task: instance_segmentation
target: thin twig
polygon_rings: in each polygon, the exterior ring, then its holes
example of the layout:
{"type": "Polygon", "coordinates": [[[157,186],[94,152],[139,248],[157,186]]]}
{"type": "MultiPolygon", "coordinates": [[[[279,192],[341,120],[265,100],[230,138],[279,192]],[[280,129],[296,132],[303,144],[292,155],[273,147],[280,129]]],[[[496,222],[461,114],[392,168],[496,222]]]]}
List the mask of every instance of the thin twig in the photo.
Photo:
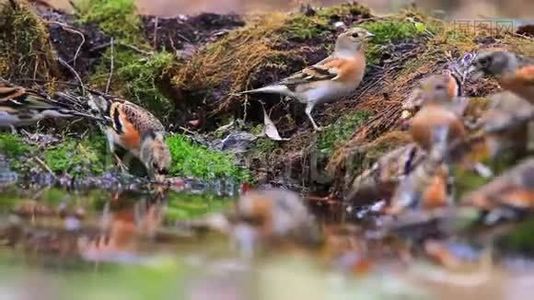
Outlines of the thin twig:
{"type": "Polygon", "coordinates": [[[76,71],[75,69],[62,59],[63,58],[58,57],[58,61],[72,73],[76,78],[77,79],[82,90],[82,96],[85,96],[86,94],[86,90],[82,80],[80,76],[76,71]]]}
{"type": "MultiPolygon", "coordinates": [[[[104,97],[109,98],[118,98],[118,97],[93,89],[85,87],[85,91],[88,91],[93,94],[104,97]]],[[[25,81],[23,82],[29,81],[33,81],[36,83],[43,83],[43,84],[48,82],[47,80],[43,80],[37,79],[34,80],[30,78],[18,78],[17,81],[25,81]]],[[[56,84],[70,86],[79,87],[79,84],[63,81],[55,81],[56,84]]]]}
{"type": "Polygon", "coordinates": [[[64,23],[56,21],[48,21],[48,23],[59,25],[63,30],[79,35],[81,37],[81,41],[75,52],[74,56],[71,61],[72,61],[73,65],[76,66],[76,61],[82,48],[86,41],[85,36],[83,33],[64,23]]]}
{"type": "Polygon", "coordinates": [[[113,74],[114,68],[114,39],[112,36],[111,41],[110,50],[111,54],[110,63],[110,71],[107,82],[106,86],[105,93],[108,93],[109,91],[110,86],[113,74]]]}
{"type": "Polygon", "coordinates": [[[51,174],[54,178],[55,179],[57,179],[56,175],[54,173],[48,165],[38,157],[36,156],[33,157],[33,158],[37,163],[37,164],[51,174]]]}
{"type": "MultiPolygon", "coordinates": [[[[135,46],[118,41],[114,42],[115,46],[120,46],[128,48],[146,56],[150,56],[154,54],[154,52],[152,51],[146,51],[139,48],[135,46]]],[[[97,46],[90,49],[89,52],[94,52],[106,48],[111,45],[111,41],[97,46]]]]}
{"type": "Polygon", "coordinates": [[[154,23],[153,40],[153,48],[156,49],[157,49],[157,37],[158,29],[159,17],[157,16],[156,15],[154,23]]]}

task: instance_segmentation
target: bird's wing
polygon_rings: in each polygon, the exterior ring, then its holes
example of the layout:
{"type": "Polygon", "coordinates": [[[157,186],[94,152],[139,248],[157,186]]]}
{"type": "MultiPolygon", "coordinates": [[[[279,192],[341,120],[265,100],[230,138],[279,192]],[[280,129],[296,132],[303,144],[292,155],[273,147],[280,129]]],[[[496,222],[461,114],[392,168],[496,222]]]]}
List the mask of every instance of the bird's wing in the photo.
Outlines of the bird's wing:
{"type": "MultiPolygon", "coordinates": [[[[165,129],[161,122],[151,113],[145,109],[133,103],[127,101],[123,101],[120,106],[120,115],[121,117],[114,115],[111,116],[115,123],[125,121],[130,123],[142,134],[150,132],[165,132],[165,129]]],[[[113,111],[110,113],[114,114],[117,113],[113,111]]]]}
{"type": "Polygon", "coordinates": [[[43,110],[59,108],[58,107],[57,103],[43,95],[35,91],[24,88],[24,87],[12,85],[8,83],[4,82],[0,82],[0,106],[9,107],[20,109],[26,108],[28,109],[43,110]]]}
{"type": "Polygon", "coordinates": [[[339,67],[343,62],[339,58],[329,57],[314,65],[307,67],[300,71],[278,82],[278,84],[290,86],[324,80],[332,80],[336,78],[339,74],[339,67]]]}

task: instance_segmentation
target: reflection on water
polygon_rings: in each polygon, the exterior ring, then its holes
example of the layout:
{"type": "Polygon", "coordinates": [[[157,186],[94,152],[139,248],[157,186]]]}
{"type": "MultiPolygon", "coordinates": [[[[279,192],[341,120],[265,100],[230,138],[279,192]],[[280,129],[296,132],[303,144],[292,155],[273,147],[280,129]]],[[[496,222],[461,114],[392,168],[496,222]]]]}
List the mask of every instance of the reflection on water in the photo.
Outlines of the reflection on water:
{"type": "MultiPolygon", "coordinates": [[[[144,299],[148,298],[175,299],[313,299],[395,298],[425,299],[434,297],[468,299],[475,297],[498,298],[511,295],[521,300],[532,287],[532,262],[516,256],[500,256],[491,250],[491,233],[474,234],[482,238],[451,236],[443,239],[442,224],[426,223],[420,228],[413,226],[406,232],[399,230],[384,230],[369,224],[323,224],[306,213],[295,194],[282,191],[250,193],[238,200],[234,210],[234,200],[207,194],[166,194],[142,192],[114,192],[98,191],[67,193],[57,189],[48,189],[35,192],[3,189],[0,203],[0,292],[9,299],[73,299],[144,299]],[[300,242],[298,237],[312,235],[313,228],[320,223],[322,240],[310,243],[309,237],[300,242]],[[254,235],[252,252],[242,247],[250,247],[244,240],[254,235]]],[[[503,244],[511,245],[519,241],[512,235],[503,244]]]]}

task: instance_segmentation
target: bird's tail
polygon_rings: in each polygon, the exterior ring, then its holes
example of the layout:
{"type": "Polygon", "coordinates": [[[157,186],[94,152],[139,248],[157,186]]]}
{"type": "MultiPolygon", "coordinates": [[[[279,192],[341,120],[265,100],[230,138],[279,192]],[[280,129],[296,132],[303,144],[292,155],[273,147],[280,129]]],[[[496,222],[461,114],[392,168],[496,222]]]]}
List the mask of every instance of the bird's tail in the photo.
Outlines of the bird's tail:
{"type": "Polygon", "coordinates": [[[256,93],[269,93],[287,95],[291,95],[291,92],[287,86],[285,85],[277,84],[279,85],[271,85],[256,89],[248,90],[236,93],[235,95],[253,94],[256,93]]]}
{"type": "Polygon", "coordinates": [[[70,92],[57,92],[54,96],[53,102],[61,106],[64,111],[73,115],[99,121],[104,121],[104,116],[97,111],[95,111],[91,105],[91,101],[88,97],[80,96],[70,92]]]}
{"type": "Polygon", "coordinates": [[[72,97],[51,97],[45,93],[37,90],[27,89],[23,87],[12,84],[0,78],[0,106],[10,107],[14,109],[29,109],[40,112],[45,115],[49,114],[58,117],[80,116],[83,117],[93,117],[92,115],[85,113],[85,111],[82,107],[81,103],[72,97]]]}

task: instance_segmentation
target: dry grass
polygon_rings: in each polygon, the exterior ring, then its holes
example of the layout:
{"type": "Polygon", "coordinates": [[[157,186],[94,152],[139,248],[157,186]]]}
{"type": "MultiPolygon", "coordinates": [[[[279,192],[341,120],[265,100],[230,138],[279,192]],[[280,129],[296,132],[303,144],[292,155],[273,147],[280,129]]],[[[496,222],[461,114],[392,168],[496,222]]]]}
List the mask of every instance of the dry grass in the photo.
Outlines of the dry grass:
{"type": "Polygon", "coordinates": [[[7,1],[0,3],[0,76],[8,78],[28,78],[49,80],[59,75],[53,51],[48,38],[48,32],[40,17],[35,14],[28,2],[23,0],[14,2],[7,1]]]}
{"type": "Polygon", "coordinates": [[[190,60],[180,67],[173,77],[173,82],[177,87],[188,90],[209,90],[226,83],[229,93],[219,101],[221,108],[230,104],[234,94],[247,88],[251,73],[261,65],[283,60],[283,56],[291,55],[286,51],[281,51],[273,49],[275,34],[284,25],[287,18],[285,14],[276,13],[264,16],[254,21],[244,28],[233,31],[226,37],[212,44],[208,45],[190,60]]]}

